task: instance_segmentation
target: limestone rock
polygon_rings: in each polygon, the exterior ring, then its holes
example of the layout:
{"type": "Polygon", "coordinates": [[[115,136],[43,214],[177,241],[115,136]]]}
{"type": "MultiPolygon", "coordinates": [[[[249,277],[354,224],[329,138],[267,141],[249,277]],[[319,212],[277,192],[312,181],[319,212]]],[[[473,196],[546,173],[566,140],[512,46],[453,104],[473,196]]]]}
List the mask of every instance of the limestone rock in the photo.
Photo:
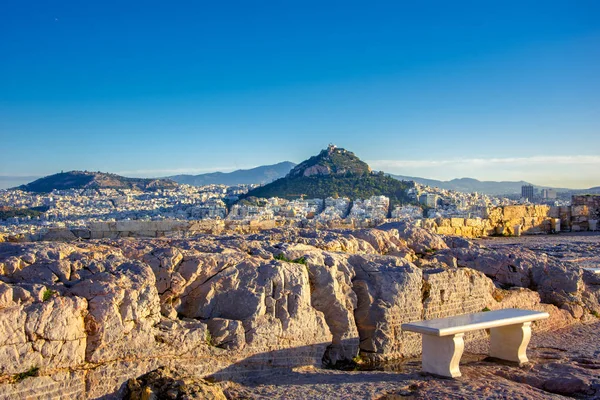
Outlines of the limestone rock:
{"type": "Polygon", "coordinates": [[[76,235],[68,229],[50,229],[42,238],[42,240],[47,241],[61,241],[68,242],[77,239],[76,235]]]}
{"type": "Polygon", "coordinates": [[[355,312],[355,318],[361,340],[360,345],[361,355],[374,359],[390,359],[419,353],[420,349],[412,343],[411,347],[406,345],[412,341],[404,339],[413,334],[404,332],[399,328],[402,323],[421,319],[423,309],[422,300],[422,274],[421,270],[408,261],[394,257],[384,256],[354,255],[349,258],[349,262],[355,269],[356,278],[353,282],[353,288],[357,295],[357,308],[355,312]]]}
{"type": "Polygon", "coordinates": [[[451,269],[440,271],[424,271],[423,296],[423,315],[424,319],[442,318],[454,315],[465,314],[480,312],[485,308],[496,302],[493,296],[495,287],[492,281],[479,271],[464,269],[451,269]]]}
{"type": "MultiPolygon", "coordinates": [[[[5,379],[38,365],[41,376],[28,378],[26,386],[0,384],[0,392],[35,394],[48,380],[48,375],[65,377],[61,383],[80,398],[124,395],[124,382],[164,366],[195,375],[233,379],[251,371],[255,377],[294,367],[344,364],[359,352],[365,359],[389,360],[421,353],[420,335],[401,331],[400,323],[492,309],[516,307],[548,311],[552,317],[534,328],[551,329],[581,320],[586,323],[600,308],[600,287],[596,277],[554,257],[517,247],[493,249],[459,238],[447,238],[401,222],[374,229],[326,231],[294,228],[279,228],[250,235],[235,234],[218,236],[200,234],[191,239],[108,239],[74,242],[0,243],[0,378],[5,379]]],[[[477,227],[471,222],[459,220],[465,229],[477,227]]],[[[107,232],[118,233],[109,222],[107,232]]],[[[151,386],[147,395],[160,393],[151,386]]],[[[475,336],[465,336],[468,345],[475,336]]]]}
{"type": "Polygon", "coordinates": [[[151,328],[160,321],[160,306],[154,275],[147,265],[137,262],[130,262],[117,265],[111,265],[109,271],[99,273],[95,275],[93,280],[83,280],[74,285],[71,289],[71,293],[88,299],[89,305],[89,313],[86,319],[86,330],[88,334],[88,343],[86,351],[86,361],[99,362],[116,357],[146,354],[151,350],[151,345],[154,341],[151,328]]]}
{"type": "Polygon", "coordinates": [[[159,368],[135,379],[130,379],[127,384],[127,392],[124,399],[135,400],[164,399],[176,399],[225,400],[226,398],[222,390],[219,386],[197,378],[184,377],[175,372],[165,368],[159,368]]]}
{"type": "Polygon", "coordinates": [[[418,254],[426,254],[431,251],[449,248],[448,247],[442,237],[425,229],[417,227],[405,222],[398,223],[387,223],[378,227],[378,229],[385,230],[396,229],[400,238],[405,240],[409,248],[418,254]]]}
{"type": "Polygon", "coordinates": [[[352,231],[352,236],[356,237],[365,241],[371,245],[375,249],[378,254],[385,255],[391,255],[408,259],[410,262],[416,259],[414,251],[408,247],[406,240],[400,238],[399,233],[396,229],[391,229],[387,231],[384,231],[376,229],[365,229],[365,230],[352,231]]]}
{"type": "Polygon", "coordinates": [[[14,374],[29,370],[32,366],[40,368],[47,367],[55,368],[66,367],[81,364],[85,360],[86,338],[84,325],[87,303],[84,299],[73,297],[65,297],[59,296],[46,301],[0,309],[0,370],[0,374],[14,374]]]}
{"type": "Polygon", "coordinates": [[[208,337],[209,345],[213,345],[219,347],[230,350],[237,350],[242,349],[245,345],[245,334],[243,325],[241,321],[230,320],[221,318],[214,318],[209,320],[207,324],[210,335],[208,337]]]}
{"type": "Polygon", "coordinates": [[[0,309],[6,308],[15,305],[15,303],[13,300],[13,291],[12,287],[0,281],[0,309]]]}
{"type": "Polygon", "coordinates": [[[313,289],[311,293],[312,306],[323,313],[332,336],[332,342],[323,356],[324,365],[334,366],[339,362],[347,362],[353,359],[358,353],[359,337],[354,316],[357,305],[357,297],[352,287],[352,281],[355,276],[353,268],[344,257],[330,253],[319,254],[312,253],[307,256],[307,263],[309,270],[310,284],[313,289]]]}

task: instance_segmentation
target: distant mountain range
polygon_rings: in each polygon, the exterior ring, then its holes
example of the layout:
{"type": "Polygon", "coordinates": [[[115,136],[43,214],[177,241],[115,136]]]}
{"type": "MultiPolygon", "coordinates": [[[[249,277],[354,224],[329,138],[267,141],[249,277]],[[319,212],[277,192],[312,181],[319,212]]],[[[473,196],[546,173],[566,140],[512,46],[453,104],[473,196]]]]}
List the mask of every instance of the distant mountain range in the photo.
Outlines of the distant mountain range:
{"type": "Polygon", "coordinates": [[[212,184],[234,185],[243,184],[258,184],[271,182],[284,176],[290,172],[290,170],[296,166],[296,164],[288,161],[284,161],[273,165],[260,166],[255,168],[243,170],[238,170],[228,173],[218,172],[195,175],[177,175],[166,178],[181,184],[186,184],[196,186],[200,186],[212,184]]]}
{"type": "MultiPolygon", "coordinates": [[[[107,188],[147,190],[166,189],[177,187],[177,183],[198,186],[213,184],[235,185],[240,184],[267,184],[288,176],[294,178],[324,175],[339,177],[347,174],[357,176],[372,176],[370,167],[352,153],[343,149],[344,153],[331,153],[324,149],[319,155],[312,157],[298,165],[289,161],[226,173],[218,172],[195,175],[179,175],[163,178],[144,179],[123,177],[115,174],[83,171],[71,171],[47,176],[15,188],[35,192],[50,192],[55,189],[94,188],[107,188]]],[[[531,184],[524,181],[481,181],[470,178],[463,178],[446,181],[391,174],[385,174],[397,180],[413,181],[428,186],[468,193],[476,192],[492,195],[502,195],[521,194],[521,186],[531,184]]],[[[561,192],[569,192],[585,194],[600,194],[600,185],[587,189],[551,188],[561,192]]],[[[6,177],[0,177],[0,184],[16,180],[22,181],[23,177],[6,177]]],[[[539,190],[551,187],[532,185],[539,190]]],[[[309,195],[304,190],[298,193],[309,195]]],[[[267,193],[267,189],[262,189],[261,192],[267,193]]]]}
{"type": "Polygon", "coordinates": [[[63,172],[38,179],[28,184],[17,187],[19,189],[32,192],[45,193],[55,190],[78,189],[99,189],[103,188],[122,189],[133,189],[149,191],[160,189],[169,189],[177,187],[177,183],[171,180],[163,179],[128,178],[113,174],[97,172],[79,171],[70,171],[68,172],[63,172]]]}
{"type": "MultiPolygon", "coordinates": [[[[390,174],[393,178],[401,180],[411,180],[423,185],[461,192],[469,193],[476,192],[491,195],[500,195],[521,194],[521,187],[524,185],[532,185],[538,189],[548,189],[552,187],[534,185],[524,181],[481,181],[471,178],[465,178],[453,179],[449,181],[443,181],[431,179],[390,174]]],[[[560,191],[571,191],[574,189],[556,188],[551,188],[560,191]]]]}
{"type": "MultiPolygon", "coordinates": [[[[228,173],[218,172],[195,175],[178,175],[166,177],[178,183],[199,186],[214,184],[234,185],[239,184],[266,184],[284,177],[289,173],[293,176],[306,173],[310,174],[318,169],[327,170],[335,173],[348,171],[348,165],[342,165],[350,162],[350,168],[357,172],[371,171],[369,166],[357,158],[349,151],[356,159],[342,158],[335,160],[323,160],[317,155],[297,165],[292,162],[287,161],[271,165],[267,165],[245,170],[238,170],[228,173]]],[[[468,193],[476,192],[491,195],[501,195],[520,194],[522,186],[531,184],[524,181],[481,181],[471,178],[460,178],[447,181],[391,174],[386,174],[395,179],[413,181],[428,186],[468,193]]],[[[563,188],[555,188],[533,184],[537,190],[551,188],[561,192],[576,191],[584,193],[600,193],[600,187],[578,190],[563,188]]]]}
{"type": "Polygon", "coordinates": [[[279,197],[289,199],[296,199],[301,197],[312,198],[341,197],[348,197],[352,200],[368,198],[376,195],[384,195],[389,197],[392,204],[404,203],[408,201],[407,189],[414,185],[393,178],[382,173],[374,173],[369,166],[350,151],[330,145],[327,149],[295,166],[286,176],[266,185],[253,189],[246,194],[242,199],[279,197]]]}

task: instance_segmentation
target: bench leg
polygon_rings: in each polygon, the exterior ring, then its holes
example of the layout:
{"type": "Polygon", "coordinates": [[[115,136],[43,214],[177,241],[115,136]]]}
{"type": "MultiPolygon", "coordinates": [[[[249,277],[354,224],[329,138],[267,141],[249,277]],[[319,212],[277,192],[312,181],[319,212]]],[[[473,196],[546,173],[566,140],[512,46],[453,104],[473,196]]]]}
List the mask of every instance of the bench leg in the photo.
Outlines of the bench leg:
{"type": "Polygon", "coordinates": [[[516,362],[522,365],[528,361],[526,354],[527,347],[531,338],[531,322],[525,322],[525,323],[494,328],[491,329],[490,356],[501,359],[516,362]]]}
{"type": "Polygon", "coordinates": [[[464,350],[464,343],[463,339],[464,333],[460,333],[453,335],[440,337],[426,334],[422,335],[423,344],[422,359],[422,369],[426,372],[442,376],[455,378],[461,376],[459,368],[459,363],[464,350]]]}

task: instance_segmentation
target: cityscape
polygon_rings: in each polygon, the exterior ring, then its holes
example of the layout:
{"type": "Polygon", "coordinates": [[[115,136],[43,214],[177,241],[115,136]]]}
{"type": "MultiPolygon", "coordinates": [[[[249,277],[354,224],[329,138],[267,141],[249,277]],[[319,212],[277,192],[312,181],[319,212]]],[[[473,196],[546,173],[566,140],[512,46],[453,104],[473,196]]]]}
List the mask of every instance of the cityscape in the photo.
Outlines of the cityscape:
{"type": "Polygon", "coordinates": [[[463,193],[416,184],[406,192],[412,201],[408,204],[391,207],[387,196],[373,196],[369,198],[352,200],[346,197],[338,198],[288,200],[280,198],[257,199],[253,202],[246,201],[234,204],[238,197],[259,184],[234,186],[216,185],[199,186],[180,185],[175,189],[167,189],[148,192],[126,189],[84,189],[54,190],[49,193],[35,193],[18,190],[0,190],[0,209],[42,209],[46,211],[37,216],[8,217],[0,220],[0,233],[9,236],[25,235],[31,238],[40,238],[52,228],[85,228],[92,222],[176,220],[190,221],[197,220],[225,220],[248,224],[252,221],[280,221],[286,224],[307,227],[317,223],[339,225],[344,221],[347,226],[360,227],[374,227],[389,219],[397,220],[406,219],[412,220],[426,218],[485,218],[491,208],[508,205],[523,204],[547,204],[555,206],[568,206],[571,202],[556,200],[556,192],[544,189],[542,197],[533,197],[533,186],[523,186],[523,197],[517,200],[474,193],[463,193]]]}

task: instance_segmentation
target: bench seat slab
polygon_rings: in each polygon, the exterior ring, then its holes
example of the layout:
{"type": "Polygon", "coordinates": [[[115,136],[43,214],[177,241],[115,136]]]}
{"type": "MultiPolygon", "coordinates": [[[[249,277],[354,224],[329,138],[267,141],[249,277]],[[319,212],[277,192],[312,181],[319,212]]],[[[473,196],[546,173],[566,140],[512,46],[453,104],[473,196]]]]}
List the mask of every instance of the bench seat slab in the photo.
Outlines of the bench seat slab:
{"type": "Polygon", "coordinates": [[[534,321],[549,318],[549,313],[518,309],[503,309],[493,311],[483,312],[430,320],[406,323],[402,323],[402,329],[424,334],[441,336],[452,335],[458,333],[464,333],[469,331],[485,329],[534,321]]]}
{"type": "Polygon", "coordinates": [[[458,334],[440,337],[426,334],[422,335],[423,344],[422,359],[422,369],[426,372],[446,377],[460,377],[459,363],[464,350],[464,341],[463,339],[464,333],[458,333],[458,334]]]}
{"type": "Polygon", "coordinates": [[[531,322],[523,322],[525,323],[492,328],[490,330],[490,351],[489,355],[496,358],[510,361],[517,362],[521,365],[528,362],[526,351],[528,345],[531,338],[531,322]]]}

